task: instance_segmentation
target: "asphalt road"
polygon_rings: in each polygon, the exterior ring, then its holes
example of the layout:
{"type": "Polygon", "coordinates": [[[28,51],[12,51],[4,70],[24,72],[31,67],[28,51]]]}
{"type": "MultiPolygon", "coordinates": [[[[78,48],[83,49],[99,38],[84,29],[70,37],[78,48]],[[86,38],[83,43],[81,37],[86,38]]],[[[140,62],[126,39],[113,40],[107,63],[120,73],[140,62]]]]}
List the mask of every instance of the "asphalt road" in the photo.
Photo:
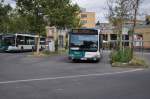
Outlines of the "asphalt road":
{"type": "MultiPolygon", "coordinates": [[[[61,56],[45,57],[34,57],[28,55],[31,53],[0,53],[0,99],[150,99],[150,69],[142,69],[120,68],[111,68],[109,63],[108,52],[104,52],[101,62],[97,63],[90,63],[86,62],[80,63],[72,63],[68,61],[66,56],[60,55],[61,56]]],[[[146,59],[150,58],[150,54],[146,54],[146,59]]]]}

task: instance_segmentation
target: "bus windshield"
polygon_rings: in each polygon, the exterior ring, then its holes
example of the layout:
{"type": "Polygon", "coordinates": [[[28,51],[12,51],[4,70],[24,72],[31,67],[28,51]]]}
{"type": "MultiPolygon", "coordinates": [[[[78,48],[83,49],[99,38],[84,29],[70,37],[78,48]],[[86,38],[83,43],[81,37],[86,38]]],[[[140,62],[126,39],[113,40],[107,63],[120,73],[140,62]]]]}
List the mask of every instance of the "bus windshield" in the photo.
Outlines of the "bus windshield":
{"type": "Polygon", "coordinates": [[[4,38],[4,44],[7,46],[14,46],[15,44],[15,36],[7,36],[5,37],[4,38]]]}
{"type": "Polygon", "coordinates": [[[76,49],[80,50],[93,51],[97,51],[98,49],[98,35],[90,35],[86,34],[82,35],[78,34],[73,34],[71,35],[70,48],[72,49],[76,48],[74,49],[78,50],[76,49]]]}

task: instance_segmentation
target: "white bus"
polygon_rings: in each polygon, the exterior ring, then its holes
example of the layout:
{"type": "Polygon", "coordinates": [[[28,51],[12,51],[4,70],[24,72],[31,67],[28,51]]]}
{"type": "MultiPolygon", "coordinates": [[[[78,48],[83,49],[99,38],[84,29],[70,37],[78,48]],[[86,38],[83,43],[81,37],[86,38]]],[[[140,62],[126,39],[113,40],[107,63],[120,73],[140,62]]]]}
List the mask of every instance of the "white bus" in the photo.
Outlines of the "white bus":
{"type": "Polygon", "coordinates": [[[79,60],[90,60],[98,62],[102,56],[102,45],[101,47],[102,43],[102,39],[100,35],[98,30],[94,29],[72,29],[72,30],[69,34],[69,59],[74,61],[79,60]]]}
{"type": "MultiPolygon", "coordinates": [[[[14,34],[10,35],[4,35],[3,37],[3,41],[5,45],[5,49],[4,51],[10,52],[8,51],[32,51],[36,49],[36,42],[38,37],[37,35],[23,34],[14,34]]],[[[43,40],[40,40],[40,49],[44,49],[45,47],[45,39],[41,38],[43,40]]]]}

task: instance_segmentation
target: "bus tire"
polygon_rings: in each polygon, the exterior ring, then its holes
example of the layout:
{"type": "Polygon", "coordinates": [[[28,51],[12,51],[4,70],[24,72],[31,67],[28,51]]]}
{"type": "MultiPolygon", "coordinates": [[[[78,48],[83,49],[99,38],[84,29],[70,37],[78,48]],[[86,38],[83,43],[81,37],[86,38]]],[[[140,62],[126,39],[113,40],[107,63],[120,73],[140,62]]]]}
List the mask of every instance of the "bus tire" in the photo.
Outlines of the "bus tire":
{"type": "Polygon", "coordinates": [[[74,63],[78,63],[80,61],[77,59],[72,59],[73,64],[74,63]]]}
{"type": "Polygon", "coordinates": [[[24,47],[22,45],[21,47],[21,52],[25,51],[24,50],[24,47]]]}
{"type": "Polygon", "coordinates": [[[93,61],[96,63],[100,62],[100,59],[97,59],[93,61]]]}
{"type": "Polygon", "coordinates": [[[35,49],[32,45],[32,53],[35,49]]]}

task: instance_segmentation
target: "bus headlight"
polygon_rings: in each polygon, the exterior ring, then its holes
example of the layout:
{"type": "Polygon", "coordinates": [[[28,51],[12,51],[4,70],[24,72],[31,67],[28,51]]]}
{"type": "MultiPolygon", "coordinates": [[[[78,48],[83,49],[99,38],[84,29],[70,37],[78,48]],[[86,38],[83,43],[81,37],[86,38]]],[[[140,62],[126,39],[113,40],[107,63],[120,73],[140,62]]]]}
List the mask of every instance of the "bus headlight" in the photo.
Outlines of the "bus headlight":
{"type": "Polygon", "coordinates": [[[74,55],[72,54],[70,54],[69,57],[74,57],[74,55]]]}

